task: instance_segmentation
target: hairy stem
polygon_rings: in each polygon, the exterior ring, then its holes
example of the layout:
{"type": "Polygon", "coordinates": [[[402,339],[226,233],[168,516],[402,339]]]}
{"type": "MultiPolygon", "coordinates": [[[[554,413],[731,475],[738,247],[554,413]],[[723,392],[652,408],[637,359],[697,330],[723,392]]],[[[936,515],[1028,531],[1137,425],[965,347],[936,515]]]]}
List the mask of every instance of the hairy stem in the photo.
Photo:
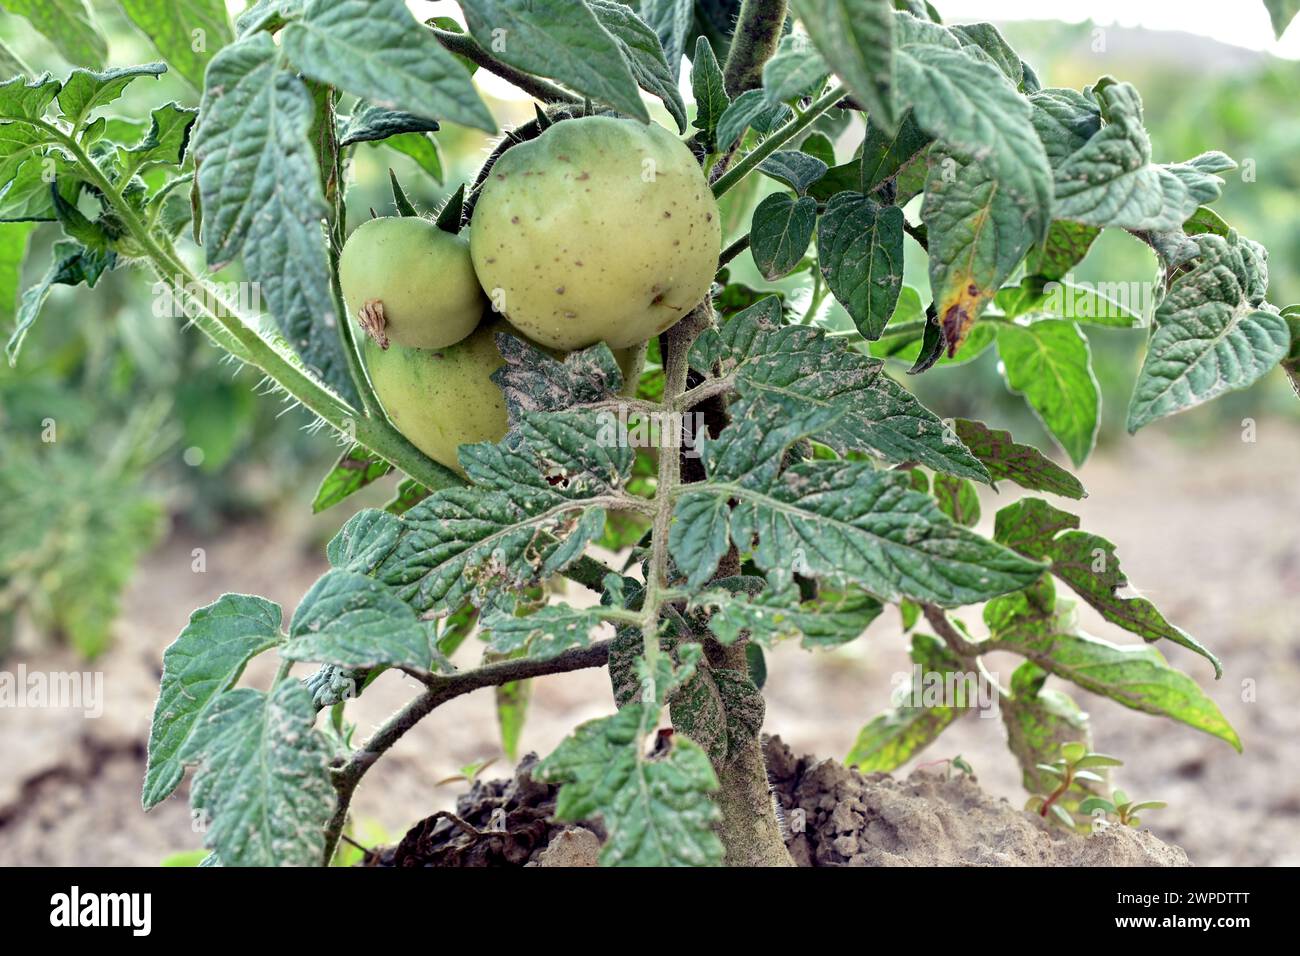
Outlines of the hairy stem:
{"type": "Polygon", "coordinates": [[[450,52],[463,56],[480,67],[504,79],[535,98],[547,103],[582,103],[582,98],[548,81],[516,69],[494,58],[477,43],[471,36],[442,29],[425,22],[440,44],[450,52]]]}
{"type": "Polygon", "coordinates": [[[813,123],[817,117],[834,106],[843,95],[844,89],[838,85],[815,101],[804,111],[783,126],[774,131],[757,146],[743,157],[711,186],[715,197],[719,197],[731,189],[770,155],[813,123]]]}
{"type": "Polygon", "coordinates": [[[724,84],[727,92],[733,99],[742,93],[761,85],[763,65],[776,53],[787,12],[787,0],[743,0],[724,68],[724,84]]]}
{"type": "Polygon", "coordinates": [[[345,824],[352,797],[359,783],[371,766],[415,725],[440,705],[478,689],[541,676],[603,666],[607,663],[610,641],[602,641],[583,648],[575,648],[545,660],[524,658],[488,664],[459,674],[431,676],[426,683],[427,689],[386,722],[347,762],[333,771],[333,780],[337,796],[336,810],[326,827],[324,861],[327,866],[332,858],[345,824]]]}
{"type": "MultiPolygon", "coordinates": [[[[728,866],[792,866],[775,814],[759,738],[749,740],[732,742],[726,755],[712,762],[720,785],[715,800],[722,814],[718,832],[724,847],[724,860],[728,866]]],[[[730,384],[729,380],[709,380],[687,390],[689,349],[696,337],[713,323],[712,302],[706,300],[684,320],[660,338],[666,373],[665,402],[678,414],[698,406],[703,408],[709,434],[716,435],[726,425],[726,411],[720,397],[730,384]]],[[[726,647],[708,637],[704,642],[710,667],[746,671],[748,664],[743,640],[726,647]]],[[[654,528],[654,546],[666,556],[669,519],[680,486],[660,481],[655,500],[664,502],[665,521],[654,528]]],[[[678,449],[660,448],[660,472],[681,479],[683,457],[690,447],[678,449]],[[665,458],[673,460],[665,467],[665,458]]],[[[717,577],[734,576],[740,568],[734,548],[718,567],[717,577]]],[[[679,592],[660,592],[656,596],[662,601],[679,592]]]]}

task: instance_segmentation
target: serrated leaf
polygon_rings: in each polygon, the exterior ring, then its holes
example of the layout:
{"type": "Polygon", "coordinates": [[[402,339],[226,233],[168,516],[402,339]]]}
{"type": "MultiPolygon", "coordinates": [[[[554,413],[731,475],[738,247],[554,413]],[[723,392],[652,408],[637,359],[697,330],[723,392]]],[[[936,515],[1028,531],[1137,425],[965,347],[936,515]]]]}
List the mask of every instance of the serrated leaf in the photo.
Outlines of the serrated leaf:
{"type": "Polygon", "coordinates": [[[410,157],[437,183],[442,184],[444,175],[442,162],[435,139],[423,133],[404,133],[391,136],[374,145],[381,146],[410,157]]]}
{"type": "Polygon", "coordinates": [[[119,147],[118,156],[122,178],[127,179],[156,165],[181,165],[199,111],[181,107],[175,103],[170,103],[152,110],[150,128],[136,144],[130,147],[119,147]]]}
{"type": "MultiPolygon", "coordinates": [[[[1028,275],[1018,285],[1004,286],[994,295],[994,304],[1001,309],[1005,319],[1042,315],[1059,316],[1078,323],[1119,328],[1129,328],[1141,323],[1141,316],[1128,308],[1123,302],[1109,296],[1103,291],[1109,284],[1105,283],[1083,286],[1056,279],[1046,280],[1040,275],[1028,275]]],[[[1121,296],[1125,288],[1116,282],[1121,296]]]]}
{"type": "Polygon", "coordinates": [[[303,18],[284,27],[282,44],[286,55],[306,76],[359,97],[376,106],[493,132],[496,124],[459,61],[414,19],[403,0],[309,0],[303,18]]]}
{"type": "Polygon", "coordinates": [[[687,126],[685,104],[677,87],[676,70],[669,67],[658,35],[627,6],[612,0],[585,0],[600,23],[616,41],[640,87],[660,99],[677,125],[679,132],[685,132],[687,126]]]}
{"type": "Polygon", "coordinates": [[[1064,278],[1072,268],[1084,259],[1101,230],[1093,226],[1065,221],[1057,221],[1052,223],[1044,244],[1032,250],[1026,260],[1026,267],[1029,272],[1048,280],[1058,280],[1064,278]]]}
{"type": "Polygon", "coordinates": [[[278,644],[281,639],[281,611],[279,606],[255,596],[226,594],[212,604],[194,611],[181,635],[164,652],[160,694],[153,713],[142,801],[146,811],[173,793],[184,773],[184,755],[192,738],[209,719],[216,699],[232,686],[252,657],[278,644]]]}
{"type": "Polygon", "coordinates": [[[502,390],[510,420],[515,423],[523,412],[556,411],[599,402],[619,393],[624,384],[621,370],[612,352],[604,342],[566,354],[562,359],[555,358],[524,339],[505,333],[497,333],[497,346],[505,364],[490,376],[502,390]]]}
{"type": "MultiPolygon", "coordinates": [[[[0,119],[6,120],[19,119],[40,119],[62,89],[62,83],[46,73],[29,81],[26,76],[15,76],[0,84],[0,119]]],[[[48,134],[23,124],[13,128],[7,127],[3,131],[12,135],[13,130],[31,131],[27,136],[52,141],[48,134]]],[[[14,147],[6,145],[4,154],[9,155],[14,147]]]]}
{"type": "Polygon", "coordinates": [[[597,102],[605,103],[645,123],[650,121],[631,68],[618,43],[587,5],[569,0],[462,0],[461,7],[471,34],[483,48],[505,63],[536,75],[555,79],[597,102]]]}
{"type": "Polygon", "coordinates": [[[755,263],[766,279],[775,280],[789,274],[801,261],[811,241],[817,221],[817,201],[809,197],[794,198],[783,192],[769,195],[755,208],[751,226],[751,250],[755,263]]]}
{"type": "Polygon", "coordinates": [[[745,635],[768,648],[783,640],[799,638],[804,648],[832,648],[858,638],[883,610],[883,605],[871,595],[855,590],[838,592],[822,587],[815,598],[803,601],[797,584],[791,583],[780,589],[766,589],[755,595],[716,589],[705,591],[692,597],[689,608],[710,608],[709,629],[721,643],[731,644],[745,635]]]}
{"type": "Polygon", "coordinates": [[[301,80],[279,68],[279,51],[269,34],[257,33],[220,51],[210,65],[194,148],[198,169],[197,180],[203,208],[202,239],[210,269],[218,270],[242,253],[249,278],[258,284],[285,337],[307,365],[346,399],[354,394],[338,334],[321,222],[328,213],[309,134],[314,116],[313,100],[301,80]]]}
{"type": "Polygon", "coordinates": [[[980,504],[974,485],[967,479],[962,479],[943,474],[937,474],[934,479],[932,494],[941,511],[954,523],[967,527],[972,527],[978,523],[980,515],[980,504]]]}
{"type": "Polygon", "coordinates": [[[360,445],[354,445],[341,455],[338,461],[322,480],[312,504],[312,513],[319,513],[341,502],[357,491],[391,472],[392,464],[360,445]]]}
{"type": "Polygon", "coordinates": [[[844,192],[831,197],[817,225],[817,242],[820,268],[833,295],[845,307],[859,332],[869,341],[879,337],[894,310],[903,278],[903,212],[897,206],[883,206],[858,193],[844,192]]]}
{"type": "Polygon", "coordinates": [[[1032,106],[1031,120],[1053,169],[1059,168],[1100,130],[1102,123],[1101,112],[1095,99],[1076,90],[1067,88],[1048,88],[1034,93],[1028,98],[1032,106]]]}
{"type": "Polygon", "coordinates": [[[818,329],[782,324],[780,299],[769,295],[728,320],[719,331],[702,334],[691,351],[691,365],[706,374],[719,364],[722,374],[734,376],[738,394],[732,405],[735,416],[746,416],[750,410],[794,396],[806,407],[834,408],[842,414],[829,418],[814,438],[838,451],[871,451],[892,462],[915,461],[933,469],[987,482],[987,472],[945,425],[909,392],[883,373],[883,362],[845,348],[818,329]]]}
{"type": "Polygon", "coordinates": [[[1087,340],[1073,322],[1052,319],[1034,322],[1028,325],[1000,325],[998,332],[998,348],[1004,375],[1009,388],[1024,396],[1031,408],[1078,467],[1085,461],[1095,444],[1100,415],[1100,391],[1091,367],[1091,356],[1087,340]]]}
{"type": "Polygon", "coordinates": [[[590,633],[604,622],[599,607],[576,608],[565,604],[551,604],[519,617],[512,609],[494,608],[483,614],[480,626],[484,637],[493,652],[502,655],[516,655],[541,660],[550,659],[574,647],[584,647],[590,644],[590,633]]]}
{"type": "MultiPolygon", "coordinates": [[[[933,138],[917,125],[911,111],[902,115],[897,131],[889,134],[876,124],[869,124],[858,161],[862,167],[857,190],[866,193],[872,192],[885,182],[898,176],[901,169],[922,154],[931,144],[933,138]]],[[[906,202],[906,198],[900,197],[895,200],[900,203],[906,202]]]]}
{"type": "Polygon", "coordinates": [[[1043,686],[1049,674],[1031,661],[1024,661],[1013,671],[1010,688],[1012,693],[1000,695],[999,702],[1001,716],[1007,732],[1007,746],[1021,766],[1023,787],[1031,793],[1048,792],[1056,786],[1060,777],[1043,771],[1042,766],[1058,754],[1062,744],[1076,742],[1091,749],[1091,735],[1087,716],[1069,695],[1043,686]]]}
{"type": "MultiPolygon", "coordinates": [[[[910,105],[918,127],[943,142],[949,151],[968,160],[976,157],[1011,203],[1027,211],[1025,228],[1036,241],[1045,237],[1052,210],[1052,175],[1047,156],[1033,128],[1031,106],[988,56],[978,48],[963,48],[951,33],[937,25],[922,22],[905,14],[895,14],[894,105],[899,114],[910,105]]],[[[942,316],[954,303],[936,302],[942,316]]]]}
{"type": "Polygon", "coordinates": [[[402,111],[397,111],[367,103],[359,103],[340,132],[339,147],[345,147],[364,142],[374,142],[402,134],[436,132],[440,127],[438,121],[402,111]]]}
{"type": "MultiPolygon", "coordinates": [[[[910,685],[904,700],[896,702],[894,707],[875,718],[862,728],[844,762],[863,773],[893,771],[934,741],[959,715],[959,709],[939,702],[927,703],[922,690],[922,700],[917,700],[910,685]]],[[[911,658],[924,674],[943,678],[946,686],[948,674],[962,671],[961,663],[936,639],[927,635],[913,635],[911,658]]]]}
{"type": "Polygon", "coordinates": [[[794,0],[793,9],[826,62],[877,124],[892,132],[900,112],[890,95],[894,25],[893,13],[889,0],[794,0]]]}
{"type": "Polygon", "coordinates": [[[1052,573],[1061,579],[1107,620],[1151,642],[1162,639],[1170,640],[1204,657],[1213,664],[1217,679],[1222,673],[1220,661],[1193,637],[1167,621],[1151,601],[1144,597],[1122,597],[1117,593],[1129,585],[1120,567],[1113,543],[1102,537],[1081,531],[1078,517],[1056,508],[1041,499],[1026,498],[999,510],[996,521],[994,539],[1032,558],[1050,560],[1052,573]]]}
{"type": "Polygon", "coordinates": [[[657,33],[674,85],[677,83],[687,42],[693,31],[694,19],[694,9],[693,0],[640,0],[639,15],[657,33]]]}
{"type": "Polygon", "coordinates": [[[830,71],[826,63],[805,36],[798,34],[789,34],[781,39],[777,52],[762,67],[762,87],[770,102],[780,103],[808,95],[815,95],[825,81],[830,71]]]}
{"type": "MultiPolygon", "coordinates": [[[[397,539],[376,563],[375,574],[420,612],[451,611],[470,598],[480,605],[503,588],[515,590],[564,570],[604,528],[605,500],[627,480],[634,453],[625,442],[604,443],[598,434],[603,425],[593,413],[576,412],[524,415],[513,439],[500,445],[462,446],[462,464],[481,488],[447,488],[436,492],[401,517],[397,539]]],[[[372,551],[367,532],[349,550],[372,551]]],[[[391,526],[378,524],[387,541],[391,526]]]]}
{"type": "Polygon", "coordinates": [[[810,186],[826,174],[828,168],[825,162],[802,151],[777,151],[759,164],[758,171],[788,185],[801,195],[807,192],[810,186]]]}
{"type": "Polygon", "coordinates": [[[716,129],[716,140],[719,149],[724,150],[736,145],[750,128],[760,133],[768,133],[783,123],[792,115],[791,108],[782,103],[771,104],[761,89],[752,89],[741,94],[731,101],[719,119],[716,129]]]}
{"type": "Polygon", "coordinates": [[[1055,217],[1097,226],[1160,231],[1176,229],[1202,204],[1218,196],[1222,179],[1194,165],[1158,166],[1151,163],[1151,143],[1142,123],[1142,101],[1133,86],[1105,78],[1093,90],[1106,124],[1075,152],[1057,166],[1054,173],[1055,217]]]}
{"type": "Polygon", "coordinates": [[[650,760],[641,753],[646,704],[631,703],[612,716],[584,723],[534,770],[536,779],[561,783],[555,818],[572,822],[600,815],[609,833],[599,859],[604,866],[712,866],[721,864],[723,848],[712,828],[720,813],[709,795],[718,785],[707,755],[695,744],[683,737],[674,737],[669,753],[650,760]]]}
{"type": "Polygon", "coordinates": [[[1087,495],[1083,487],[1073,475],[1053,462],[1032,446],[1015,442],[1009,431],[991,429],[982,422],[956,418],[953,423],[954,431],[975,457],[985,465],[993,481],[1010,480],[1024,489],[1044,491],[1079,500],[1087,495]]]}
{"type": "Polygon", "coordinates": [[[1025,586],[1042,574],[1042,568],[950,522],[929,497],[911,490],[909,475],[878,471],[868,462],[837,460],[800,461],[779,472],[777,468],[785,450],[798,439],[817,432],[828,411],[790,402],[784,407],[772,407],[761,419],[752,411],[728,425],[718,438],[701,440],[707,481],[686,486],[678,497],[669,542],[672,557],[692,588],[708,582],[730,543],[752,558],[778,588],[797,572],[837,584],[856,584],[886,601],[905,597],[949,607],[970,603],[1025,586]]]}
{"type": "Polygon", "coordinates": [[[700,131],[699,136],[706,148],[712,150],[716,145],[716,129],[720,119],[730,105],[730,98],[726,92],[723,75],[708,39],[702,35],[697,38],[691,76],[693,97],[696,105],[696,115],[691,124],[700,131]]]}
{"type": "Polygon", "coordinates": [[[1155,312],[1156,327],[1136,382],[1126,424],[1130,434],[1152,422],[1203,403],[1223,393],[1249,387],[1286,356],[1291,341],[1285,318],[1261,307],[1267,286],[1266,252],[1259,244],[1231,235],[1227,238],[1208,233],[1193,237],[1202,254],[1177,278],[1155,312]]]}
{"type": "Polygon", "coordinates": [[[288,640],[280,649],[281,656],[288,660],[311,661],[353,668],[386,665],[416,668],[428,672],[441,669],[441,656],[436,650],[432,623],[421,621],[411,607],[400,600],[383,583],[355,571],[333,568],[320,578],[303,598],[291,621],[288,640]]]}
{"type": "Polygon", "coordinates": [[[25,17],[37,31],[50,40],[63,58],[74,64],[95,69],[101,68],[106,60],[108,43],[92,15],[86,0],[4,0],[3,7],[11,13],[25,17]]]}
{"type": "Polygon", "coordinates": [[[1035,236],[1028,225],[1032,220],[1032,210],[1013,192],[1005,190],[983,163],[966,162],[941,151],[931,151],[922,216],[929,234],[928,252],[930,281],[949,356],[953,356],[988,303],[1035,243],[1035,236]]]}
{"type": "Polygon", "coordinates": [[[103,72],[80,69],[73,70],[58,94],[58,103],[63,117],[76,131],[81,128],[94,110],[115,101],[132,81],[144,76],[157,77],[165,73],[167,68],[165,64],[159,62],[136,66],[114,69],[103,72]]]}
{"type": "Polygon", "coordinates": [[[145,35],[168,63],[197,90],[202,90],[207,64],[220,49],[234,41],[234,36],[224,0],[119,0],[122,9],[139,30],[145,35]]]}
{"type": "Polygon", "coordinates": [[[1023,63],[996,27],[987,21],[978,23],[953,25],[950,29],[952,33],[963,46],[980,47],[1018,89],[1023,81],[1023,63]]]}
{"type": "Polygon", "coordinates": [[[11,366],[16,364],[24,340],[37,319],[54,285],[75,286],[83,282],[92,287],[104,270],[112,267],[116,257],[111,251],[103,254],[88,250],[75,241],[65,239],[55,242],[53,259],[47,271],[37,283],[22,294],[18,307],[13,330],[6,344],[5,352],[11,366]]]}
{"type": "Polygon", "coordinates": [[[992,635],[989,650],[1008,650],[1020,654],[1051,673],[1132,709],[1173,719],[1224,740],[1240,751],[1240,739],[1214,702],[1187,676],[1169,665],[1153,646],[1122,647],[1084,635],[1044,632],[1029,627],[1021,627],[992,635]]]}
{"type": "Polygon", "coordinates": [[[203,843],[217,852],[224,866],[321,866],[325,825],[335,805],[335,792],[329,776],[330,746],[313,727],[316,711],[310,692],[298,681],[282,680],[269,695],[246,687],[222,693],[187,744],[181,758],[198,766],[191,792],[191,806],[207,820],[203,843]]]}
{"type": "Polygon", "coordinates": [[[384,510],[388,513],[396,515],[402,515],[430,495],[432,491],[413,479],[405,478],[400,481],[392,499],[385,505],[384,510]]]}

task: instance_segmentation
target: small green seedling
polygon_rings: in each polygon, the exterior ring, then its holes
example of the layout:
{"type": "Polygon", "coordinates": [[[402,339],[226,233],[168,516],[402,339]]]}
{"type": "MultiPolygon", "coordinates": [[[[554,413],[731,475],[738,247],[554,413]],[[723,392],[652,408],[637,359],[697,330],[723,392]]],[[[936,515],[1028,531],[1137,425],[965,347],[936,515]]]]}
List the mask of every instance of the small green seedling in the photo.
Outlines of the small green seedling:
{"type": "Polygon", "coordinates": [[[1079,813],[1093,816],[1099,810],[1104,811],[1107,817],[1115,817],[1121,825],[1136,827],[1140,825],[1140,818],[1136,816],[1137,812],[1165,808],[1167,803],[1160,801],[1152,801],[1134,802],[1129,800],[1125,792],[1117,789],[1113,791],[1111,801],[1097,796],[1088,797],[1079,806],[1079,813]]]}
{"type": "Polygon", "coordinates": [[[1038,771],[1053,777],[1060,782],[1048,796],[1036,795],[1027,800],[1025,809],[1037,813],[1046,819],[1050,814],[1058,822],[1072,830],[1077,829],[1077,824],[1072,814],[1059,801],[1075,784],[1104,784],[1106,780],[1092,769],[1122,766],[1123,761],[1112,756],[1089,751],[1083,743],[1072,742],[1062,745],[1060,758],[1050,764],[1041,763],[1037,765],[1038,771]]]}
{"type": "Polygon", "coordinates": [[[496,762],[495,758],[466,764],[460,767],[457,773],[453,775],[438,781],[436,786],[442,786],[463,781],[472,786],[478,777],[483,771],[496,762]]]}

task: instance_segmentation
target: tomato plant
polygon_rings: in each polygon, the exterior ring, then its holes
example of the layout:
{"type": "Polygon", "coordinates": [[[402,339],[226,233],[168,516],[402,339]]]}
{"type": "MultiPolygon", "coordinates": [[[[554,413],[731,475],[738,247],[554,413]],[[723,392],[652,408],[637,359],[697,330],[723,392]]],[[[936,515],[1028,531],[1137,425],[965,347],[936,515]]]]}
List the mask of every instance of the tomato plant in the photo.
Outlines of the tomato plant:
{"type": "MultiPolygon", "coordinates": [[[[289,616],[265,598],[232,593],[197,611],[165,655],[143,792],[146,810],[170,796],[188,769],[212,864],[324,864],[335,856],[354,792],[376,760],[431,710],[478,688],[509,688],[509,707],[526,705],[520,682],[583,667],[610,669],[611,714],[582,725],[539,765],[538,777],[560,784],[558,816],[603,819],[607,865],[789,864],[768,792],[761,748],[763,649],[791,638],[814,650],[855,641],[890,604],[904,616],[917,666],[928,676],[990,680],[984,655],[1008,651],[1022,661],[994,697],[1031,793],[1054,794],[1055,780],[1103,782],[1085,714],[1048,677],[1242,746],[1212,698],[1160,654],[1159,641],[1191,649],[1219,674],[1217,658],[1144,597],[1129,597],[1114,545],[1067,509],[1086,492],[1077,478],[1042,452],[978,421],[940,418],[889,373],[891,362],[915,375],[996,348],[1007,385],[1022,396],[1076,466],[1092,452],[1100,418],[1087,327],[1128,327],[1145,354],[1128,411],[1129,432],[1296,365],[1299,310],[1268,302],[1267,252],[1211,210],[1235,161],[1215,150],[1175,163],[1155,163],[1137,89],[1109,75],[1082,89],[1047,86],[991,24],[948,25],[922,0],[765,0],[695,5],[687,0],[461,0],[465,24],[416,21],[402,0],[259,0],[230,24],[221,1],[122,2],[124,11],[203,97],[198,111],[169,102],[130,122],[104,113],[130,86],[166,70],[165,63],[105,69],[102,36],[74,2],[64,20],[28,14],[79,67],[63,78],[21,70],[0,87],[0,217],[62,224],[51,270],[23,295],[8,353],[13,361],[54,284],[93,286],[106,270],[132,266],[153,272],[217,348],[263,373],[346,445],[315,500],[321,511],[394,469],[404,476],[393,502],[348,519],[328,547],[329,567],[289,616]],[[415,150],[446,123],[494,133],[498,126],[473,77],[493,72],[538,101],[537,118],[507,133],[478,176],[412,229],[399,218],[350,230],[344,200],[356,145],[397,140],[415,150]],[[1106,228],[1153,248],[1160,266],[1152,314],[1070,282],[1071,271],[1106,228]],[[345,704],[390,667],[415,676],[424,689],[367,741],[353,743],[345,704]],[[814,292],[806,303],[731,281],[728,265],[747,253],[769,281],[806,273],[814,292]],[[211,274],[239,261],[274,323],[223,298],[211,274]],[[751,209],[740,236],[722,235],[731,191],[759,176],[778,186],[751,209]],[[1143,644],[1125,646],[1082,633],[1061,586],[1143,644]],[[998,510],[992,536],[977,534],[980,484],[1029,492],[998,510]],[[348,237],[395,226],[396,248],[371,245],[353,269],[348,237]],[[265,653],[281,661],[269,687],[240,685],[248,661],[265,653]],[[594,592],[582,605],[543,599],[558,574],[594,592]],[[448,659],[475,632],[490,662],[459,670],[448,659]],[[932,300],[903,282],[905,257],[926,259],[932,300]],[[625,563],[610,566],[592,552],[618,521],[625,563]],[[406,332],[423,307],[445,309],[432,338],[406,332]],[[982,604],[983,637],[955,612],[982,604]],[[386,296],[396,352],[382,350],[386,296]],[[678,90],[687,57],[693,110],[678,90]],[[849,322],[829,323],[828,296],[849,322]],[[655,734],[666,711],[677,733],[655,734]]],[[[900,699],[862,729],[848,761],[862,770],[893,770],[934,740],[972,701],[900,699]]],[[[1079,802],[1131,820],[1126,797],[1079,802]]],[[[396,215],[421,215],[393,176],[396,215]]],[[[1279,32],[1289,5],[1269,3],[1279,32]]]]}

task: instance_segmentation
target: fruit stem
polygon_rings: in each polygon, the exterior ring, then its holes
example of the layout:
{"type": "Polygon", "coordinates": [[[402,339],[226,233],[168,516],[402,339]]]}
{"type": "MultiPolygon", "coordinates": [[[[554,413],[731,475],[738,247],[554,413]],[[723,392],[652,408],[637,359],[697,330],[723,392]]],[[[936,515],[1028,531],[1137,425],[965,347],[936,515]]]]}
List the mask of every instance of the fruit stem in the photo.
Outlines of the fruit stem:
{"type": "Polygon", "coordinates": [[[564,103],[579,104],[583,102],[581,98],[545,80],[516,69],[490,56],[471,36],[442,29],[433,25],[432,21],[424,21],[440,44],[450,52],[464,57],[484,69],[506,80],[535,98],[547,103],[564,103]]]}
{"type": "Polygon", "coordinates": [[[810,105],[806,110],[772,133],[738,162],[711,186],[715,197],[720,197],[737,184],[780,147],[811,125],[817,117],[831,108],[845,95],[845,87],[836,84],[825,94],[810,105]]]}

